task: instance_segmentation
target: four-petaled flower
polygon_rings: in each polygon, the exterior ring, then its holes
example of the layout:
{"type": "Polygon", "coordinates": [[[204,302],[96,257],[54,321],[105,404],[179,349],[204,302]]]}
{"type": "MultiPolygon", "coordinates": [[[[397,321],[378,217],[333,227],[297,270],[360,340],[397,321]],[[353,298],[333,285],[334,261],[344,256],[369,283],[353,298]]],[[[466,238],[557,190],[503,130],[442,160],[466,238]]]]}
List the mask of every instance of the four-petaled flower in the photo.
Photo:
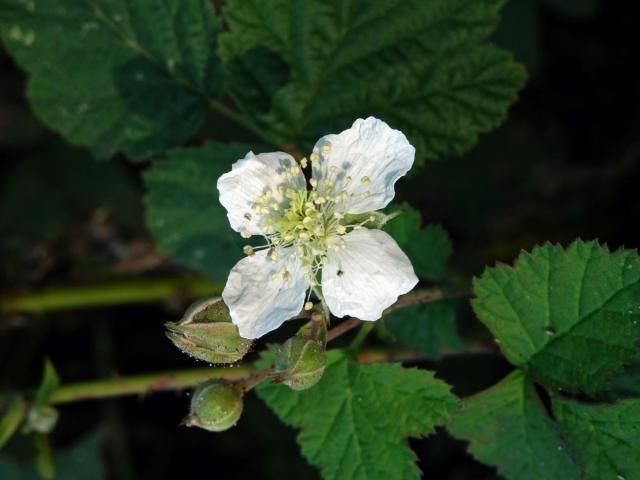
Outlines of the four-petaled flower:
{"type": "Polygon", "coordinates": [[[302,169],[307,167],[307,159],[302,159],[299,164],[287,153],[278,152],[255,155],[251,152],[233,164],[232,170],[219,178],[217,185],[222,205],[226,208],[231,227],[246,238],[261,234],[267,241],[262,248],[245,247],[246,257],[238,262],[231,271],[222,296],[242,337],[257,338],[279,327],[284,321],[297,315],[303,308],[311,308],[309,297],[312,290],[337,317],[349,315],[374,322],[401,295],[411,290],[418,280],[408,258],[388,234],[378,229],[385,217],[380,211],[394,198],[394,183],[409,170],[414,162],[415,150],[402,132],[393,129],[381,120],[370,117],[356,120],[351,128],[339,134],[326,135],[317,142],[310,157],[312,175],[308,186],[302,169]]]}

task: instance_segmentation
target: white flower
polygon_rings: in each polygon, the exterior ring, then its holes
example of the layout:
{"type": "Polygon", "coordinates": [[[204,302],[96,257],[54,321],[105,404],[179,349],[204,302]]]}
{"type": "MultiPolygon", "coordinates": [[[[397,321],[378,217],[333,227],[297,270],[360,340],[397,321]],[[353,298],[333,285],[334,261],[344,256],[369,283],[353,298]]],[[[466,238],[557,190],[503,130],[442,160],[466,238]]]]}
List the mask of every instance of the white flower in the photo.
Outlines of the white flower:
{"type": "MultiPolygon", "coordinates": [[[[379,223],[381,215],[372,213],[385,207],[394,198],[394,183],[410,169],[414,161],[415,149],[401,132],[391,128],[381,120],[371,117],[356,120],[349,130],[322,137],[316,144],[310,157],[312,174],[309,188],[299,164],[287,153],[278,152],[255,155],[251,152],[233,164],[232,170],[219,178],[217,185],[222,205],[226,208],[231,227],[247,238],[256,235],[263,235],[267,242],[262,249],[245,247],[246,257],[237,263],[231,271],[222,296],[242,337],[257,338],[279,327],[283,322],[309,307],[309,297],[311,290],[322,298],[332,313],[339,317],[349,315],[371,321],[379,319],[385,309],[414,287],[418,280],[409,259],[387,233],[371,228],[379,223]]],[[[304,159],[300,163],[304,168],[308,161],[304,159]]]]}

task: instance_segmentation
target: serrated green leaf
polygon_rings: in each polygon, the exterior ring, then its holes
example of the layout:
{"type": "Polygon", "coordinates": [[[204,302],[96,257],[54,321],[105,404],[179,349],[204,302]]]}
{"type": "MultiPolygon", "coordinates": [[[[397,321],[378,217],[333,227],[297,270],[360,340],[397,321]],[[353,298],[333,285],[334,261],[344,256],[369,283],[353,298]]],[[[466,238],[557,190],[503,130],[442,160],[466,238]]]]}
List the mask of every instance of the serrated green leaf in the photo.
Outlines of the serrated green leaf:
{"type": "Polygon", "coordinates": [[[627,400],[612,404],[597,405],[581,403],[557,397],[553,399],[553,410],[558,421],[571,444],[573,452],[583,467],[585,480],[615,479],[619,480],[640,478],[640,399],[627,400]]]}
{"type": "Polygon", "coordinates": [[[47,358],[44,363],[43,378],[40,385],[37,389],[35,399],[36,405],[45,405],[47,402],[50,395],[60,384],[60,380],[57,372],[52,362],[47,358]]]}
{"type": "Polygon", "coordinates": [[[420,213],[406,203],[399,206],[394,206],[389,209],[390,212],[402,212],[397,216],[386,223],[383,229],[393,237],[410,259],[417,275],[422,278],[433,280],[441,280],[445,275],[447,261],[454,249],[447,233],[440,225],[430,224],[422,228],[422,218],[420,213]]]}
{"type": "Polygon", "coordinates": [[[225,279],[234,263],[242,257],[242,237],[230,228],[225,210],[219,202],[216,184],[219,176],[231,169],[231,164],[245,155],[250,149],[244,146],[210,143],[202,147],[179,149],[170,152],[166,159],[156,161],[150,169],[145,172],[144,179],[148,192],[145,199],[147,224],[161,251],[172,258],[217,280],[225,279]]]}
{"type": "Polygon", "coordinates": [[[182,143],[195,133],[209,113],[206,98],[219,94],[221,89],[220,67],[216,56],[218,23],[210,3],[203,0],[0,0],[0,31],[3,41],[20,66],[29,73],[28,97],[40,119],[75,145],[90,147],[98,156],[107,157],[121,151],[134,159],[145,158],[182,143]]]}
{"type": "Polygon", "coordinates": [[[261,384],[257,390],[259,395],[285,423],[301,429],[298,440],[305,458],[322,470],[325,479],[420,479],[420,473],[415,464],[416,457],[408,446],[407,437],[417,438],[432,433],[435,427],[444,423],[458,404],[445,383],[435,379],[431,372],[415,369],[403,369],[399,364],[383,364],[361,365],[351,360],[342,352],[335,350],[329,353],[328,366],[322,380],[313,388],[300,392],[293,391],[283,385],[261,384]]]}
{"type": "Polygon", "coordinates": [[[507,53],[486,43],[486,39],[495,27],[503,0],[393,0],[382,2],[377,0],[335,1],[311,0],[303,2],[292,0],[230,0],[224,13],[231,30],[221,36],[221,52],[231,91],[243,110],[259,123],[278,144],[295,143],[307,150],[319,136],[349,127],[354,118],[375,115],[407,134],[417,149],[419,159],[432,159],[461,154],[475,143],[479,133],[486,132],[500,123],[524,81],[524,71],[507,53]]]}
{"type": "Polygon", "coordinates": [[[474,308],[480,318],[494,334],[507,358],[516,365],[526,367],[541,383],[571,391],[583,391],[591,395],[607,387],[610,376],[636,353],[636,343],[640,335],[640,259],[636,251],[622,250],[612,253],[596,242],[576,241],[565,250],[561,246],[547,244],[519,256],[513,268],[503,265],[488,269],[473,283],[477,297],[473,302],[474,308]]]}
{"type": "Polygon", "coordinates": [[[415,348],[423,352],[428,358],[437,359],[445,348],[457,350],[464,348],[464,343],[457,333],[456,326],[456,314],[458,302],[454,300],[441,300],[443,301],[430,302],[397,310],[385,317],[385,324],[388,330],[395,338],[399,342],[408,347],[415,348]]]}
{"type": "Polygon", "coordinates": [[[20,426],[27,412],[27,405],[25,400],[19,396],[12,396],[3,401],[3,404],[0,404],[0,414],[2,415],[0,418],[0,450],[8,442],[20,426]]]}
{"type": "Polygon", "coordinates": [[[475,458],[484,463],[497,466],[499,473],[510,480],[525,480],[558,479],[568,480],[580,478],[580,471],[568,453],[566,444],[562,438],[556,425],[547,415],[531,381],[520,371],[515,371],[495,386],[463,401],[462,408],[449,425],[450,432],[456,437],[470,442],[469,451],[475,458]]]}

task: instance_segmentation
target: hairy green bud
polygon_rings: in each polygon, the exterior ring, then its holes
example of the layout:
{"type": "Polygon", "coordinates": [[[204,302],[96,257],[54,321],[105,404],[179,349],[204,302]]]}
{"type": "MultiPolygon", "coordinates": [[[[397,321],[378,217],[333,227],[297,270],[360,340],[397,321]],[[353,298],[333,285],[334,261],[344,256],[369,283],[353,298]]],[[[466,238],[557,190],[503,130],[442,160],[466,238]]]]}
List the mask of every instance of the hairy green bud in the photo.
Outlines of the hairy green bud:
{"type": "Polygon", "coordinates": [[[182,319],[177,323],[170,322],[166,324],[167,330],[167,337],[182,351],[198,359],[213,363],[231,363],[241,360],[251,347],[252,341],[239,336],[238,329],[231,321],[227,307],[220,297],[208,300],[197,302],[188,309],[182,319]]]}
{"type": "Polygon", "coordinates": [[[219,432],[227,430],[236,424],[240,417],[243,409],[243,391],[241,387],[220,381],[215,380],[210,382],[200,385],[193,394],[189,416],[184,420],[184,424],[188,426],[195,426],[213,432],[219,432]]]}
{"type": "Polygon", "coordinates": [[[276,380],[285,384],[294,390],[302,390],[310,388],[318,382],[323,376],[327,360],[324,342],[312,338],[301,336],[294,336],[279,347],[276,356],[276,380]]]}

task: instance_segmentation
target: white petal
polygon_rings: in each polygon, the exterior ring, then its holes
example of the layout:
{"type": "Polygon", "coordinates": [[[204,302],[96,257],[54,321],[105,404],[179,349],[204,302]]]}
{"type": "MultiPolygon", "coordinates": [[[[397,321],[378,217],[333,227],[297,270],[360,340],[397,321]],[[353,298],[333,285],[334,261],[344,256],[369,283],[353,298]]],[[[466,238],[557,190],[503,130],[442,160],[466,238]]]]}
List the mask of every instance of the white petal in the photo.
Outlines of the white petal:
{"type": "Polygon", "coordinates": [[[395,303],[399,295],[409,292],[418,282],[410,261],[391,236],[380,230],[363,229],[350,232],[343,237],[345,243],[343,249],[331,251],[328,257],[329,262],[324,266],[322,274],[322,292],[331,312],[338,317],[349,315],[365,320],[374,321],[379,319],[385,309],[395,303]]]}
{"type": "Polygon", "coordinates": [[[357,119],[350,128],[338,134],[326,135],[317,142],[314,151],[320,156],[319,161],[314,164],[313,176],[317,181],[319,191],[333,188],[334,192],[346,191],[351,196],[344,202],[343,210],[347,213],[364,213],[384,208],[395,195],[394,186],[397,180],[406,174],[413,164],[416,151],[402,132],[392,129],[385,122],[370,116],[367,120],[357,119]],[[327,180],[335,184],[327,186],[327,180]]]}
{"type": "Polygon", "coordinates": [[[218,179],[217,186],[221,204],[226,208],[231,227],[236,231],[241,232],[245,231],[254,234],[264,233],[262,222],[263,214],[250,208],[256,203],[258,197],[271,190],[273,202],[280,202],[284,199],[277,189],[279,185],[298,190],[306,188],[306,182],[302,172],[291,155],[283,152],[275,152],[256,155],[250,151],[244,158],[235,162],[231,171],[223,175],[218,179]]]}
{"type": "Polygon", "coordinates": [[[274,261],[268,256],[266,249],[239,261],[230,272],[222,297],[229,309],[233,323],[238,326],[240,335],[245,338],[258,338],[277,328],[285,321],[295,316],[302,310],[308,286],[300,260],[293,254],[291,249],[280,249],[278,260],[274,261]],[[285,271],[289,272],[291,278],[285,279],[282,275],[285,271]],[[273,274],[280,274],[280,278],[274,279],[273,274]]]}

